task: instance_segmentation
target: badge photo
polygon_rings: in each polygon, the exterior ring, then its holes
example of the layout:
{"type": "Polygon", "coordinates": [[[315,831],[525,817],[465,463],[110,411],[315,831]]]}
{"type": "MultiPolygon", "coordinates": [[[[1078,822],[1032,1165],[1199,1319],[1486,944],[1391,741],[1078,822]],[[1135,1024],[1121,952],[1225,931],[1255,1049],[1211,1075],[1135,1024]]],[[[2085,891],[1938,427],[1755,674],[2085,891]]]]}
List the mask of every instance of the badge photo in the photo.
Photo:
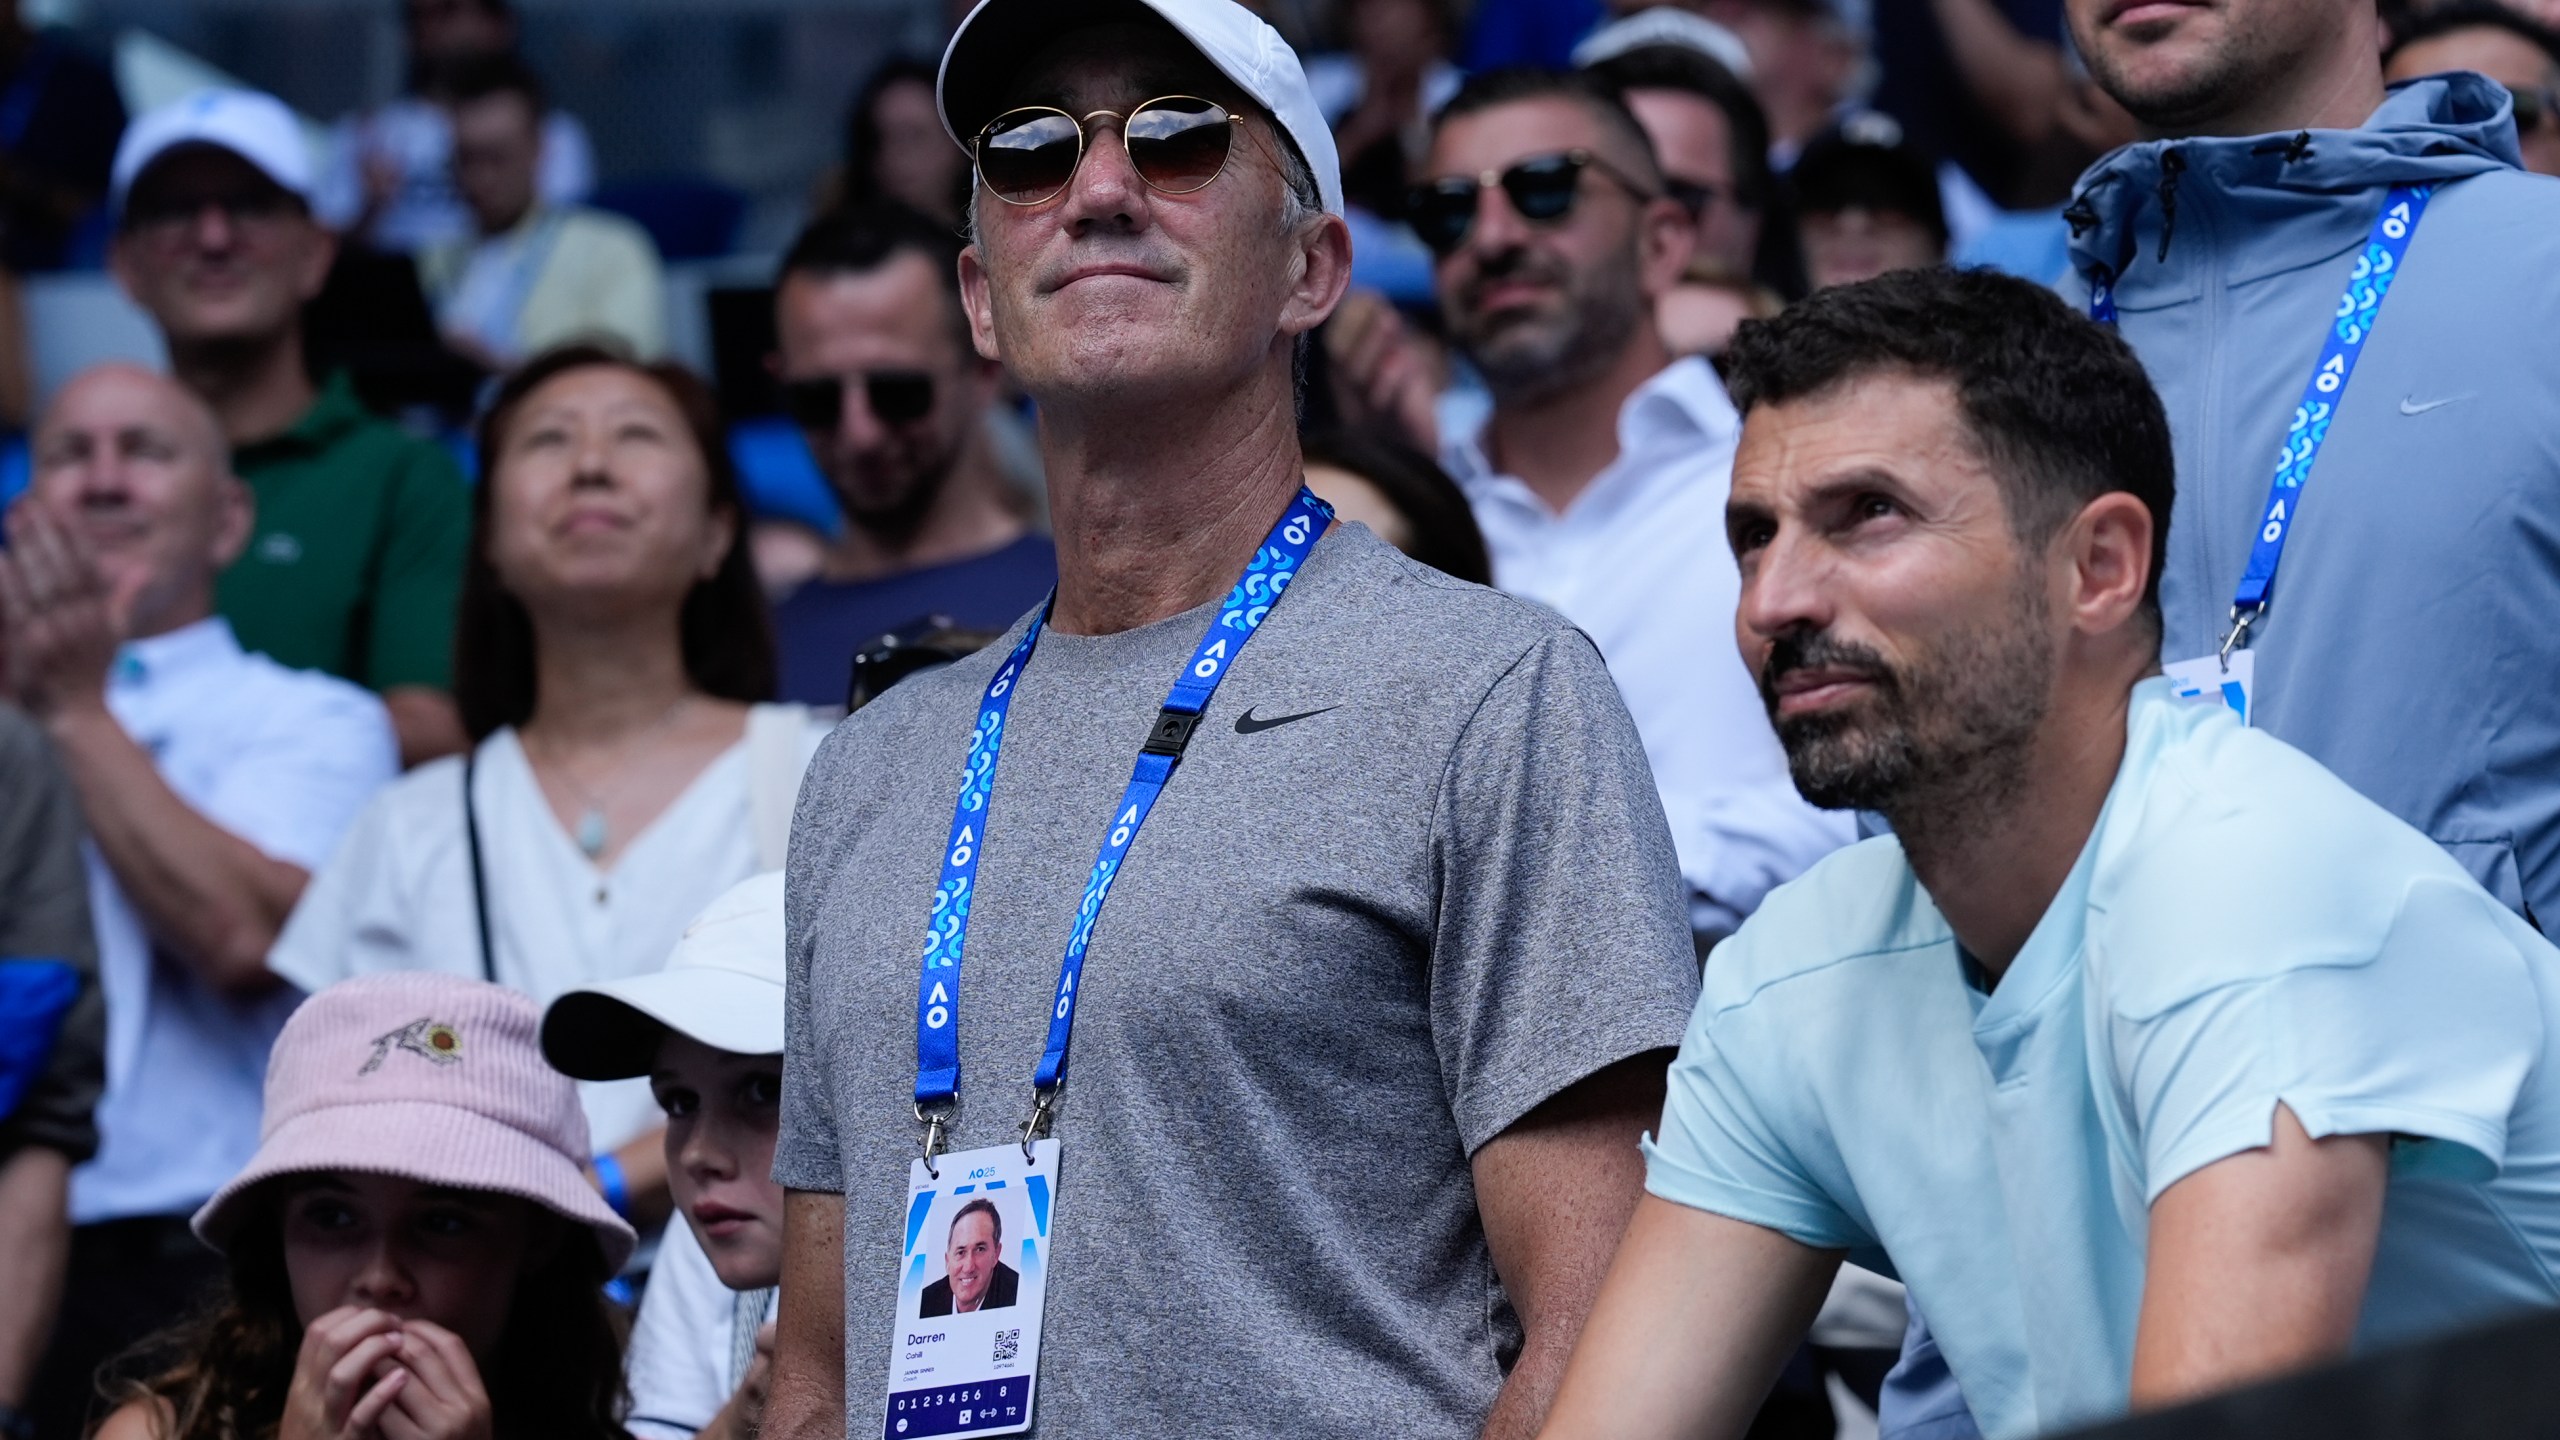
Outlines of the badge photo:
{"type": "Polygon", "coordinates": [[[1040,1140],[1026,1153],[1018,1142],[940,1156],[930,1169],[923,1160],[913,1161],[883,1439],[1020,1433],[1030,1427],[1056,1188],[1058,1141],[1040,1140]]]}

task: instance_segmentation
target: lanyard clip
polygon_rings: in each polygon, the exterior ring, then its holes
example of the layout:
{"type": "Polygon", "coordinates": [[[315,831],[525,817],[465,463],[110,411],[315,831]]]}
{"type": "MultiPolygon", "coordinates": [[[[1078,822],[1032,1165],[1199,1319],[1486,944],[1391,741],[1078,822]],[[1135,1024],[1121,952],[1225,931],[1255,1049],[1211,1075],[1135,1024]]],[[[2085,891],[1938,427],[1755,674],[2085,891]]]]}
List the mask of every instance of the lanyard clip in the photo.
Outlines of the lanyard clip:
{"type": "Polygon", "coordinates": [[[934,1163],[937,1156],[945,1150],[947,1140],[946,1111],[938,1110],[928,1115],[920,1101],[913,1106],[916,1119],[927,1127],[922,1150],[922,1158],[929,1177],[939,1180],[938,1168],[934,1163]]]}
{"type": "Polygon", "coordinates": [[[1161,709],[1142,748],[1142,754],[1163,756],[1179,762],[1201,718],[1201,712],[1178,710],[1168,706],[1161,709]]]}
{"type": "Polygon", "coordinates": [[[1055,1099],[1060,1087],[1054,1086],[1044,1090],[1035,1090],[1035,1103],[1032,1115],[1020,1126],[1021,1142],[1026,1163],[1033,1159],[1032,1148],[1034,1141],[1046,1137],[1050,1129],[1055,1099]]]}
{"type": "Polygon", "coordinates": [[[2231,611],[2232,628],[2227,633],[2218,652],[2218,660],[2223,671],[2228,673],[2230,657],[2234,650],[2245,646],[2250,630],[2263,611],[2263,607],[2244,608],[2235,604],[2231,611]]]}

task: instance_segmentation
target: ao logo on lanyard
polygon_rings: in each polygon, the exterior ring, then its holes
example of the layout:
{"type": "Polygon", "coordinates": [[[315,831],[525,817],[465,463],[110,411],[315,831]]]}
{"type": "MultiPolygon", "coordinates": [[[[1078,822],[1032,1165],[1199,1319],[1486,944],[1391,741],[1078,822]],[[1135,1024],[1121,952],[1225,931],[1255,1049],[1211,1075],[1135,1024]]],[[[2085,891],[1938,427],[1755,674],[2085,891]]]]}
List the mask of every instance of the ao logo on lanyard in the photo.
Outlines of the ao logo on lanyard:
{"type": "Polygon", "coordinates": [[[1063,1080],[1082,970],[1095,925],[1115,880],[1218,686],[1310,555],[1333,517],[1326,505],[1303,487],[1237,582],[1164,701],[1110,822],[1070,927],[1045,1045],[1033,1076],[1034,1106],[1018,1142],[943,1155],[940,1146],[959,1093],[958,999],[979,863],[1012,696],[1048,620],[1045,604],[987,686],[971,738],[922,953],[918,994],[915,1117],[927,1127],[923,1155],[912,1163],[883,1439],[1020,1433],[1030,1427],[1050,1241],[1058,1192],[1059,1141],[1046,1135],[1052,1105],[1063,1080]]]}
{"type": "MultiPolygon", "coordinates": [[[[2216,653],[2163,666],[2178,693],[2187,698],[2223,700],[2248,721],[2254,700],[2254,657],[2246,647],[2252,629],[2265,615],[2286,541],[2299,517],[2304,491],[2383,302],[2397,277],[2435,186],[2402,186],[2391,189],[2355,262],[2316,363],[2295,410],[2278,455],[2267,502],[2230,613],[2230,627],[2216,653]]],[[[2118,319],[2112,276],[2102,270],[2093,277],[2088,313],[2093,320],[2113,327],[2118,319]]]]}

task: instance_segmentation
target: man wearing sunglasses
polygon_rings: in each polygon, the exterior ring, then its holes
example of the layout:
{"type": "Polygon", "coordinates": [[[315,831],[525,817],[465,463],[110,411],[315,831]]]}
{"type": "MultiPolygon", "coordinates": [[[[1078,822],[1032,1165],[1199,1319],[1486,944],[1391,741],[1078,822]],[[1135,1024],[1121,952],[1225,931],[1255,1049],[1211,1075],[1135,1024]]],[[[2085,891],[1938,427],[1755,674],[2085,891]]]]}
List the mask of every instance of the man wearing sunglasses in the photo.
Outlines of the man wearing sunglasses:
{"type": "Polygon", "coordinates": [[[988,0],[959,29],[942,70],[942,116],[975,158],[974,240],[960,263],[975,344],[1036,399],[1061,578],[1053,601],[974,657],[909,678],[845,721],[812,766],[792,847],[788,1059],[776,1175],[791,1191],[769,1437],[891,1434],[920,1407],[889,1408],[917,1328],[904,1292],[915,1187],[1062,1156],[1042,1244],[1006,1225],[1006,1260],[1023,1275],[1004,1356],[1024,1419],[1053,1436],[1528,1436],[1641,1183],[1636,1138],[1659,1112],[1663,1066],[1696,983],[1672,848],[1632,724],[1591,643],[1549,612],[1419,567],[1301,491],[1296,351],[1345,293],[1350,256],[1334,145],[1286,42],[1232,0],[988,0]]]}
{"type": "Polygon", "coordinates": [[[2463,69],[2484,75],[2507,90],[2511,99],[2524,168],[2546,175],[2560,175],[2560,33],[2495,0],[2460,0],[2406,16],[2394,24],[2393,43],[2384,55],[2385,79],[2394,82],[2463,69]]]}
{"type": "Polygon", "coordinates": [[[1696,643],[1697,617],[1731,612],[1740,581],[1720,536],[1738,421],[1712,369],[1700,358],[1674,361],[1652,320],[1657,300],[1679,280],[1691,254],[1692,224],[1665,187],[1643,129],[1606,81],[1587,74],[1519,70],[1478,77],[1443,112],[1408,216],[1440,256],[1436,279],[1449,331],[1490,387],[1496,405],[1481,434],[1447,438],[1443,460],[1470,496],[1501,587],[1554,607],[1589,633],[1605,655],[1641,731],[1679,851],[1701,946],[1732,930],[1771,889],[1854,836],[1850,822],[1808,806],[1790,784],[1784,757],[1740,659],[1696,643]]]}
{"type": "Polygon", "coordinates": [[[891,202],[854,205],[814,221],[785,256],[775,294],[778,347],[772,363],[785,403],[840,505],[844,523],[816,576],[793,591],[775,608],[783,699],[822,707],[844,703],[851,658],[884,636],[930,614],[971,630],[999,633],[1045,596],[1058,577],[1050,540],[1030,529],[992,450],[987,424],[1001,371],[974,351],[959,296],[958,243],[947,227],[891,202]]]}

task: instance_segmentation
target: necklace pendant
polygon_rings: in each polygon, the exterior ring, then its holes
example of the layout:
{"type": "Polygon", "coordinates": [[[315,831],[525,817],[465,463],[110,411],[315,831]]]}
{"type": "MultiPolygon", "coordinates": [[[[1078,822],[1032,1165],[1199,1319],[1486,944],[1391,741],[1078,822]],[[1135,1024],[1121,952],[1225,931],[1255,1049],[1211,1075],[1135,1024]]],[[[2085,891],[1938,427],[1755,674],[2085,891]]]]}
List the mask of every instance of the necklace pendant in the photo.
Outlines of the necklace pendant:
{"type": "Polygon", "coordinates": [[[580,848],[591,861],[601,856],[607,845],[609,836],[606,819],[600,809],[590,806],[581,813],[577,824],[575,838],[580,848]]]}

